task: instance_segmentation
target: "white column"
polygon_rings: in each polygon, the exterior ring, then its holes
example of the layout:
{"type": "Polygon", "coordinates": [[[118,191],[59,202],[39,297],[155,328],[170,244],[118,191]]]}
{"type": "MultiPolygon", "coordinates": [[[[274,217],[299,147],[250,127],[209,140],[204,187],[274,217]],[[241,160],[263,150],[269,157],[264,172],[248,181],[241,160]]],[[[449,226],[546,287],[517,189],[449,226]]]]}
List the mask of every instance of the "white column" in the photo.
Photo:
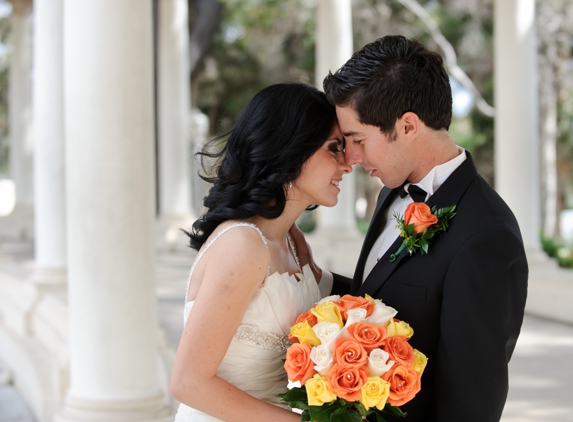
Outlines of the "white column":
{"type": "MultiPolygon", "coordinates": [[[[316,66],[316,86],[322,90],[322,83],[329,71],[333,73],[338,69],[350,58],[354,51],[353,46],[351,0],[319,0],[317,8],[316,66]]],[[[355,220],[355,189],[356,179],[354,172],[345,176],[340,186],[339,203],[333,208],[320,207],[318,226],[321,234],[339,237],[356,236],[357,232],[355,220]]]]}
{"type": "Polygon", "coordinates": [[[159,190],[160,233],[165,239],[159,239],[161,245],[165,240],[169,243],[176,240],[181,226],[192,223],[191,210],[191,176],[192,154],[189,128],[190,104],[189,32],[188,27],[188,0],[159,0],[158,55],[158,73],[157,77],[158,89],[159,190]]]}
{"type": "Polygon", "coordinates": [[[159,384],[157,354],[157,314],[155,293],[154,242],[154,151],[152,2],[127,0],[64,0],[64,73],[67,187],[70,386],[64,408],[56,418],[59,422],[100,421],[173,421],[159,384]]]}
{"type": "Polygon", "coordinates": [[[194,219],[191,206],[192,186],[191,182],[192,152],[189,128],[190,105],[190,88],[188,12],[188,4],[186,0],[159,0],[158,55],[158,110],[159,200],[158,247],[172,250],[178,247],[186,247],[186,240],[181,236],[180,227],[189,228],[194,219]]]}
{"type": "Polygon", "coordinates": [[[32,88],[31,79],[32,57],[32,27],[31,22],[32,0],[11,0],[12,6],[12,12],[10,20],[11,29],[12,51],[10,59],[9,78],[9,104],[10,170],[10,175],[16,186],[16,201],[14,210],[3,225],[1,234],[11,237],[31,238],[33,234],[33,156],[32,119],[32,88]]]}
{"type": "Polygon", "coordinates": [[[518,221],[526,249],[532,251],[539,250],[540,220],[539,110],[537,92],[537,78],[535,19],[535,0],[504,0],[494,2],[494,35],[495,57],[494,72],[496,117],[495,122],[495,171],[496,189],[513,211],[518,221]]]}
{"type": "Polygon", "coordinates": [[[35,190],[35,257],[36,271],[33,278],[38,282],[61,283],[65,281],[66,252],[65,237],[65,206],[63,100],[63,17],[62,0],[35,0],[34,11],[34,76],[33,99],[35,158],[34,178],[35,190]]]}

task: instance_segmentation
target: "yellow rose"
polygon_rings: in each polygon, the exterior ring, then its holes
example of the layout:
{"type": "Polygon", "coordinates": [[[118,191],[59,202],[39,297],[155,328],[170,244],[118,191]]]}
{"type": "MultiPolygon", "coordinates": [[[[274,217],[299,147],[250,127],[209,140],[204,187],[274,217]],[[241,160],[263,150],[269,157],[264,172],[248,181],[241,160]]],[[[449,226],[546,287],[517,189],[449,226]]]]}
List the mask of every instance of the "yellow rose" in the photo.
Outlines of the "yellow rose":
{"type": "Polygon", "coordinates": [[[414,349],[414,356],[415,358],[413,367],[421,376],[427,364],[428,358],[421,352],[416,349],[414,349]]]}
{"type": "Polygon", "coordinates": [[[398,321],[393,318],[389,322],[387,329],[387,337],[397,336],[401,336],[405,337],[409,339],[413,336],[414,332],[412,328],[406,322],[402,321],[398,321]]]}
{"type": "Polygon", "coordinates": [[[359,402],[367,409],[374,407],[381,411],[384,408],[390,392],[390,383],[377,376],[369,377],[367,381],[362,388],[362,395],[359,402]]]}
{"type": "Polygon", "coordinates": [[[311,347],[320,345],[321,342],[308,322],[304,321],[296,324],[291,327],[290,333],[298,339],[301,344],[305,344],[311,346],[311,347]]]}
{"type": "Polygon", "coordinates": [[[334,303],[329,301],[318,305],[311,310],[312,314],[316,316],[319,323],[324,322],[337,323],[341,329],[344,325],[342,319],[340,308],[334,303]]]}
{"type": "Polygon", "coordinates": [[[368,294],[365,294],[365,299],[371,301],[374,305],[375,303],[375,299],[368,294]]]}
{"type": "Polygon", "coordinates": [[[329,387],[325,377],[315,374],[313,378],[307,380],[305,385],[306,387],[308,402],[309,405],[314,406],[321,406],[326,403],[329,403],[337,399],[337,396],[330,391],[329,387]]]}

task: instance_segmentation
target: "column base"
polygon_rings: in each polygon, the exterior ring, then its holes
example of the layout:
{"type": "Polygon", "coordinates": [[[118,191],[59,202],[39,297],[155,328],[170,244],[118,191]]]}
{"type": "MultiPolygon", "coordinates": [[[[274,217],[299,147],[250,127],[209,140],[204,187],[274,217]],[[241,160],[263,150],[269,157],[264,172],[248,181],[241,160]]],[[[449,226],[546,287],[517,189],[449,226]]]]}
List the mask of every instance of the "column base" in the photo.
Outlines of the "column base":
{"type": "Polygon", "coordinates": [[[18,241],[28,241],[34,239],[34,206],[26,204],[16,204],[13,210],[10,214],[0,217],[0,239],[4,239],[18,241]]]}
{"type": "Polygon", "coordinates": [[[174,418],[174,414],[171,408],[162,395],[158,394],[157,396],[133,400],[100,400],[79,398],[68,395],[66,398],[64,408],[54,417],[54,422],[155,422],[172,422],[174,418]]]}
{"type": "Polygon", "coordinates": [[[64,287],[67,283],[67,268],[54,268],[36,267],[31,277],[31,281],[35,284],[39,286],[52,287],[64,287]]]}

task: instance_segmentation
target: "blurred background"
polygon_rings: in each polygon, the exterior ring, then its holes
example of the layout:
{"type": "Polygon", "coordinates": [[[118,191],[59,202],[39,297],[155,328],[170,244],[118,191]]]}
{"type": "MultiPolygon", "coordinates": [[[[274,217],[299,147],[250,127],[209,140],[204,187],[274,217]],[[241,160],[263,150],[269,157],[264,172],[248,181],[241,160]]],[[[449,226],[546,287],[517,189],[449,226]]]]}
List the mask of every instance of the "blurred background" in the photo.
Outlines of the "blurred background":
{"type": "MultiPolygon", "coordinates": [[[[257,91],[275,82],[300,81],[320,87],[328,71],[334,72],[359,48],[387,34],[400,34],[416,39],[443,55],[451,80],[455,115],[449,131],[456,143],[471,152],[480,173],[512,207],[522,229],[531,269],[529,295],[523,332],[510,365],[510,391],[503,422],[573,421],[573,366],[569,360],[573,349],[573,110],[573,3],[567,0],[75,0],[0,0],[0,421],[171,421],[176,404],[168,395],[169,372],[181,332],[186,275],[194,257],[180,228],[188,229],[202,213],[202,200],[209,187],[197,176],[200,166],[193,156],[206,141],[229,131],[241,110],[257,91]]],[[[298,220],[322,267],[351,276],[382,184],[357,166],[344,180],[338,206],[306,213],[298,220]]]]}

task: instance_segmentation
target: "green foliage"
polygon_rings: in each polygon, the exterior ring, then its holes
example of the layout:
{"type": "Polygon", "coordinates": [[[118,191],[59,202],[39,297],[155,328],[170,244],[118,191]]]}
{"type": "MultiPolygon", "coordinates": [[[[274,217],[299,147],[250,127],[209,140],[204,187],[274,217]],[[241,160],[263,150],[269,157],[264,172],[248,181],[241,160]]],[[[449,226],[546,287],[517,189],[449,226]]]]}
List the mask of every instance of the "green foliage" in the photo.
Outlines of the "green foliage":
{"type": "Polygon", "coordinates": [[[316,225],[315,214],[311,211],[306,211],[297,219],[296,223],[301,231],[308,234],[312,232],[316,229],[316,225]]]}
{"type": "Polygon", "coordinates": [[[9,92],[8,88],[9,64],[9,60],[10,54],[6,47],[10,36],[10,21],[8,16],[0,16],[0,51],[5,51],[4,55],[0,55],[0,174],[4,173],[8,173],[9,167],[9,149],[8,126],[8,98],[9,92]]]}
{"type": "Polygon", "coordinates": [[[302,0],[285,2],[277,0],[223,0],[224,8],[221,27],[214,39],[213,47],[206,59],[205,71],[200,76],[198,86],[193,93],[196,105],[209,116],[211,124],[211,135],[217,136],[230,130],[239,113],[256,92],[271,84],[288,80],[296,80],[310,82],[314,80],[315,7],[302,0]]]}
{"type": "Polygon", "coordinates": [[[550,257],[556,259],[559,266],[564,268],[573,269],[573,248],[565,246],[560,242],[553,238],[542,236],[541,241],[544,252],[550,257]]]}

